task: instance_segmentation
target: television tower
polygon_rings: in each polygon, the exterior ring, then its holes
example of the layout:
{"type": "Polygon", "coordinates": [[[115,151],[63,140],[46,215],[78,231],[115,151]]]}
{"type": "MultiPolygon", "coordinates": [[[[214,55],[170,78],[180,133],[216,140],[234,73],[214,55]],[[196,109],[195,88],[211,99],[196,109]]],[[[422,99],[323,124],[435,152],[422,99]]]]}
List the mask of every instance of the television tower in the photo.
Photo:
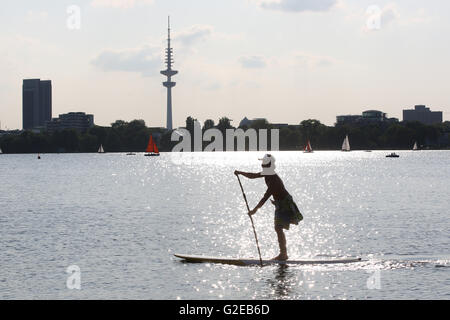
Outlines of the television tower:
{"type": "Polygon", "coordinates": [[[172,57],[173,53],[173,49],[171,48],[170,29],[170,15],[168,18],[168,45],[165,52],[166,52],[165,58],[166,58],[165,62],[167,67],[166,70],[160,71],[161,74],[167,77],[167,81],[163,82],[163,86],[167,88],[167,122],[166,126],[167,130],[173,130],[172,119],[172,99],[171,90],[176,84],[176,82],[171,81],[171,77],[177,74],[179,72],[172,69],[173,59],[172,57]]]}

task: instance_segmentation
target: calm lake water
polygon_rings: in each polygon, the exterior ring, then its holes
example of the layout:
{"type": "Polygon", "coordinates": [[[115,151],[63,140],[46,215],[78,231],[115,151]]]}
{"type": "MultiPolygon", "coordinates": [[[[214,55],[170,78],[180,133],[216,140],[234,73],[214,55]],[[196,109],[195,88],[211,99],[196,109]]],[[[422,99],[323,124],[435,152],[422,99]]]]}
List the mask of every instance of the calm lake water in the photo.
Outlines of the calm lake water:
{"type": "MultiPolygon", "coordinates": [[[[388,152],[354,152],[350,153],[334,152],[276,152],[277,171],[305,217],[304,221],[286,233],[290,259],[359,256],[366,260],[352,265],[268,267],[241,267],[207,264],[185,264],[172,255],[176,253],[258,258],[254,237],[234,170],[259,172],[259,160],[263,153],[227,153],[163,154],[158,158],[120,154],[43,154],[38,161],[35,155],[0,155],[0,299],[393,299],[450,299],[450,151],[399,151],[399,159],[384,158],[388,152]],[[81,271],[81,290],[69,290],[66,285],[68,266],[77,265],[81,271]]],[[[270,258],[276,254],[278,247],[273,225],[273,206],[268,202],[254,218],[263,257],[270,258]]],[[[251,207],[256,205],[266,189],[263,180],[247,180],[242,180],[251,207]]]]}

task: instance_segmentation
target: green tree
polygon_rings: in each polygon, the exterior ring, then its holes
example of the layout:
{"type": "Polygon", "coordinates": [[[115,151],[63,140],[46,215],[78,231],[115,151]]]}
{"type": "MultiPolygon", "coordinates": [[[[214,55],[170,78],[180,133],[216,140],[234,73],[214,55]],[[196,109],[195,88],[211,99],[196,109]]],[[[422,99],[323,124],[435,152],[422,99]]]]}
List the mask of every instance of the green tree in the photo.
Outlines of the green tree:
{"type": "Polygon", "coordinates": [[[188,118],[187,116],[186,123],[186,128],[191,134],[192,135],[193,135],[194,129],[194,124],[196,120],[197,122],[197,119],[192,118],[194,117],[189,116],[188,118]]]}
{"type": "Polygon", "coordinates": [[[80,138],[80,151],[83,152],[95,152],[98,150],[98,146],[100,145],[98,137],[94,135],[88,133],[84,133],[80,138]]]}
{"type": "Polygon", "coordinates": [[[79,150],[79,138],[78,131],[77,131],[73,129],[66,129],[62,131],[63,139],[63,145],[66,151],[71,152],[78,152],[79,150]]]}
{"type": "Polygon", "coordinates": [[[300,141],[301,135],[299,131],[295,130],[291,130],[287,136],[286,139],[287,149],[290,150],[298,150],[302,147],[300,147],[301,142],[300,141]]]}
{"type": "Polygon", "coordinates": [[[268,119],[258,119],[251,122],[250,128],[257,130],[262,129],[270,129],[271,127],[271,126],[267,120],[268,119]]]}
{"type": "Polygon", "coordinates": [[[110,130],[106,139],[104,146],[105,151],[110,152],[118,152],[123,151],[123,148],[120,134],[115,130],[110,130]]]}
{"type": "Polygon", "coordinates": [[[209,119],[205,121],[204,124],[203,129],[204,131],[209,129],[214,128],[215,125],[214,120],[209,119]]]}
{"type": "Polygon", "coordinates": [[[94,126],[94,127],[89,129],[87,133],[96,136],[98,140],[98,143],[97,150],[100,144],[105,144],[107,135],[108,135],[108,131],[112,129],[110,128],[102,127],[98,126],[94,126]]]}
{"type": "Polygon", "coordinates": [[[119,129],[127,126],[127,122],[123,120],[116,120],[115,122],[111,124],[111,127],[114,129],[119,129]]]}
{"type": "Polygon", "coordinates": [[[231,122],[231,121],[233,121],[226,117],[223,117],[219,119],[219,123],[218,123],[217,127],[224,135],[226,130],[227,129],[232,129],[231,122]]]}

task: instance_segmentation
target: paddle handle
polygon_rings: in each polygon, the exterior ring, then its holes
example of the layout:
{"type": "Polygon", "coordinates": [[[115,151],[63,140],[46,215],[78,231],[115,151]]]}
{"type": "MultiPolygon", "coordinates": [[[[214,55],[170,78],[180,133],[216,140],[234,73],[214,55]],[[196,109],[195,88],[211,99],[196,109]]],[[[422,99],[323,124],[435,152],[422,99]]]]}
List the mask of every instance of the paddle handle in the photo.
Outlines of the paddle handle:
{"type": "MultiPolygon", "coordinates": [[[[251,215],[249,214],[248,215],[249,217],[251,222],[255,238],[258,252],[259,256],[260,262],[261,267],[263,267],[263,263],[260,250],[259,244],[253,219],[251,215]]],[[[245,192],[244,191],[242,184],[240,180],[239,175],[236,175],[242,192],[246,205],[248,212],[249,213],[250,211],[250,210],[245,192]]]]}

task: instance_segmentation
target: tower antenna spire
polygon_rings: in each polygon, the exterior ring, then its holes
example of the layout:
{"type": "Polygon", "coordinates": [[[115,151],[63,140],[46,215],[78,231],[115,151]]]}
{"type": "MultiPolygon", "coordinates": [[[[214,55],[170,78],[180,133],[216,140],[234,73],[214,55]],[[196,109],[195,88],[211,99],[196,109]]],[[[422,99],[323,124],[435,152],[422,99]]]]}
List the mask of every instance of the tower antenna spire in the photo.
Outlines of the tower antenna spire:
{"type": "Polygon", "coordinates": [[[165,57],[166,69],[161,71],[161,74],[167,77],[167,81],[163,82],[163,86],[167,88],[167,121],[166,126],[167,130],[173,130],[172,117],[172,99],[171,90],[176,84],[176,82],[171,81],[171,77],[177,74],[179,72],[172,69],[173,59],[172,57],[173,53],[173,49],[171,48],[170,37],[170,16],[168,16],[168,43],[167,47],[165,51],[166,53],[165,57]]]}
{"type": "Polygon", "coordinates": [[[169,48],[170,46],[170,16],[168,16],[168,34],[169,48]]]}

